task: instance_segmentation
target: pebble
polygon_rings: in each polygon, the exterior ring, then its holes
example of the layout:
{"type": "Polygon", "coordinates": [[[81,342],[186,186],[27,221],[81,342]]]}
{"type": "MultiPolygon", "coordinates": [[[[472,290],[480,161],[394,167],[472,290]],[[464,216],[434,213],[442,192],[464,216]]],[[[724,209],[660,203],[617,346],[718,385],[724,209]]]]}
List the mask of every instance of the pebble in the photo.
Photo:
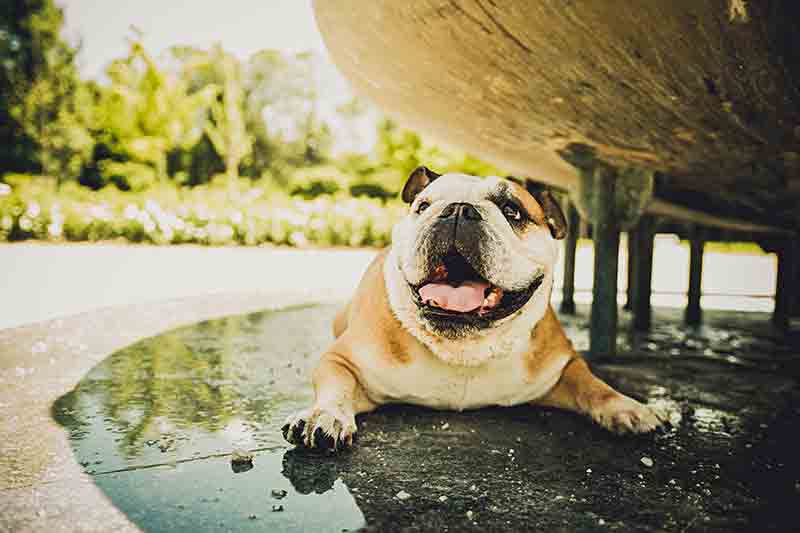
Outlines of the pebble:
{"type": "Polygon", "coordinates": [[[396,494],[396,498],[402,501],[409,499],[411,496],[410,494],[403,490],[401,490],[396,494]]]}
{"type": "Polygon", "coordinates": [[[259,517],[255,514],[251,514],[247,517],[251,520],[255,520],[259,517]]]}
{"type": "Polygon", "coordinates": [[[282,489],[272,489],[271,492],[271,496],[276,499],[280,499],[284,498],[287,494],[287,491],[282,489]]]}
{"type": "Polygon", "coordinates": [[[439,497],[439,501],[442,502],[444,502],[448,500],[448,497],[445,495],[443,495],[439,497]]]}
{"type": "Polygon", "coordinates": [[[445,430],[449,429],[450,426],[449,423],[446,423],[441,426],[441,430],[445,430]]]}
{"type": "Polygon", "coordinates": [[[283,512],[284,510],[284,506],[280,504],[275,504],[273,505],[272,506],[272,512],[283,512]]]}
{"type": "Polygon", "coordinates": [[[250,453],[244,450],[239,449],[235,449],[232,453],[231,458],[231,462],[236,463],[251,463],[253,460],[253,454],[250,453]]]}
{"type": "Polygon", "coordinates": [[[473,520],[474,515],[473,511],[469,510],[466,513],[467,519],[469,520],[473,520]]]}
{"type": "Polygon", "coordinates": [[[641,463],[647,467],[651,467],[654,465],[654,461],[650,458],[645,456],[640,459],[641,463]]]}

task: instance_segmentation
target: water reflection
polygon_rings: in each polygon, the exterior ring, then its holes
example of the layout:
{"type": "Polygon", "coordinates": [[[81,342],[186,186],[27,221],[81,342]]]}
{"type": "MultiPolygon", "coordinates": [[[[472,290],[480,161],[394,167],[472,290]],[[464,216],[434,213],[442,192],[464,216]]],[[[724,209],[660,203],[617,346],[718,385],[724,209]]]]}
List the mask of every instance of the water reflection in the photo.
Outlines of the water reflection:
{"type": "Polygon", "coordinates": [[[264,529],[267,522],[274,531],[321,531],[350,529],[363,525],[363,516],[341,480],[332,479],[324,496],[295,491],[282,473],[286,445],[278,430],[287,414],[310,401],[307,379],[314,357],[330,341],[329,326],[335,306],[294,308],[280,313],[260,313],[205,322],[144,340],[118,352],[90,371],[74,391],[62,397],[53,408],[56,419],[69,430],[78,460],[119,507],[143,529],[157,531],[236,529],[264,529]],[[245,465],[230,460],[234,449],[255,450],[253,461],[245,465]],[[271,491],[287,491],[288,496],[272,511],[271,491]]]}

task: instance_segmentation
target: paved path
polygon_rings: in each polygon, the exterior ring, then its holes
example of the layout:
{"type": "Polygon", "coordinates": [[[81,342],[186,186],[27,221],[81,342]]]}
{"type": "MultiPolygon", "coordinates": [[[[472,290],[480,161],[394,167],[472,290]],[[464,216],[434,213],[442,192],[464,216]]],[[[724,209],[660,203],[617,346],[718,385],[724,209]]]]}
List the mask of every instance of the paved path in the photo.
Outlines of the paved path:
{"type": "MultiPolygon", "coordinates": [[[[374,255],[375,250],[302,250],[283,248],[216,248],[189,246],[169,247],[115,245],[111,244],[63,245],[21,243],[0,245],[0,263],[3,273],[0,283],[0,329],[21,325],[111,306],[145,303],[170,299],[221,293],[237,294],[295,288],[332,291],[345,299],[374,255]]],[[[703,287],[706,293],[734,295],[773,295],[775,280],[775,260],[773,255],[760,255],[707,253],[705,259],[706,270],[703,287]]],[[[687,288],[688,250],[667,236],[657,238],[655,257],[653,303],[659,306],[679,307],[684,305],[683,293],[687,288]]],[[[705,308],[772,311],[771,298],[748,298],[708,295],[702,300],[705,308]]],[[[591,245],[578,249],[576,281],[578,303],[587,303],[590,298],[593,259],[591,245]]],[[[625,246],[620,247],[620,288],[625,284],[625,246]]],[[[559,285],[562,277],[559,263],[557,277],[559,285]]]]}

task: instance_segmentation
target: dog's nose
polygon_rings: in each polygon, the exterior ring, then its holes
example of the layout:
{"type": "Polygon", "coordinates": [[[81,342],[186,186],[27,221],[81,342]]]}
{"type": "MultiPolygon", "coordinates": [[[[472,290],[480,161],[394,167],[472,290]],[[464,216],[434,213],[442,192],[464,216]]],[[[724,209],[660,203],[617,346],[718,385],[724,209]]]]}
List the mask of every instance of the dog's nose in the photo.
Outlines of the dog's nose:
{"type": "Polygon", "coordinates": [[[441,218],[449,218],[454,216],[474,221],[481,220],[482,218],[480,214],[472,204],[466,203],[451,203],[443,209],[439,216],[441,218]]]}

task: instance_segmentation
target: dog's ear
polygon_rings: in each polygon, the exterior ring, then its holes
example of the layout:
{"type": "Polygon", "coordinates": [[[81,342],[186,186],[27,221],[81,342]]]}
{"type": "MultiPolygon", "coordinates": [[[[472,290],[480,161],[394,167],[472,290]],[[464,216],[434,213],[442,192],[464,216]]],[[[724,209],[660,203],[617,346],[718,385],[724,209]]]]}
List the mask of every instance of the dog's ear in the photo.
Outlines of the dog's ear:
{"type": "Polygon", "coordinates": [[[550,230],[553,237],[558,240],[566,238],[568,226],[566,218],[560,205],[546,186],[535,182],[529,179],[525,179],[525,186],[528,192],[535,198],[542,208],[544,213],[546,222],[550,230]]]}
{"type": "Polygon", "coordinates": [[[412,171],[402,191],[401,197],[403,201],[410,204],[419,193],[428,185],[436,179],[440,177],[440,174],[434,172],[424,166],[420,166],[412,171]]]}

